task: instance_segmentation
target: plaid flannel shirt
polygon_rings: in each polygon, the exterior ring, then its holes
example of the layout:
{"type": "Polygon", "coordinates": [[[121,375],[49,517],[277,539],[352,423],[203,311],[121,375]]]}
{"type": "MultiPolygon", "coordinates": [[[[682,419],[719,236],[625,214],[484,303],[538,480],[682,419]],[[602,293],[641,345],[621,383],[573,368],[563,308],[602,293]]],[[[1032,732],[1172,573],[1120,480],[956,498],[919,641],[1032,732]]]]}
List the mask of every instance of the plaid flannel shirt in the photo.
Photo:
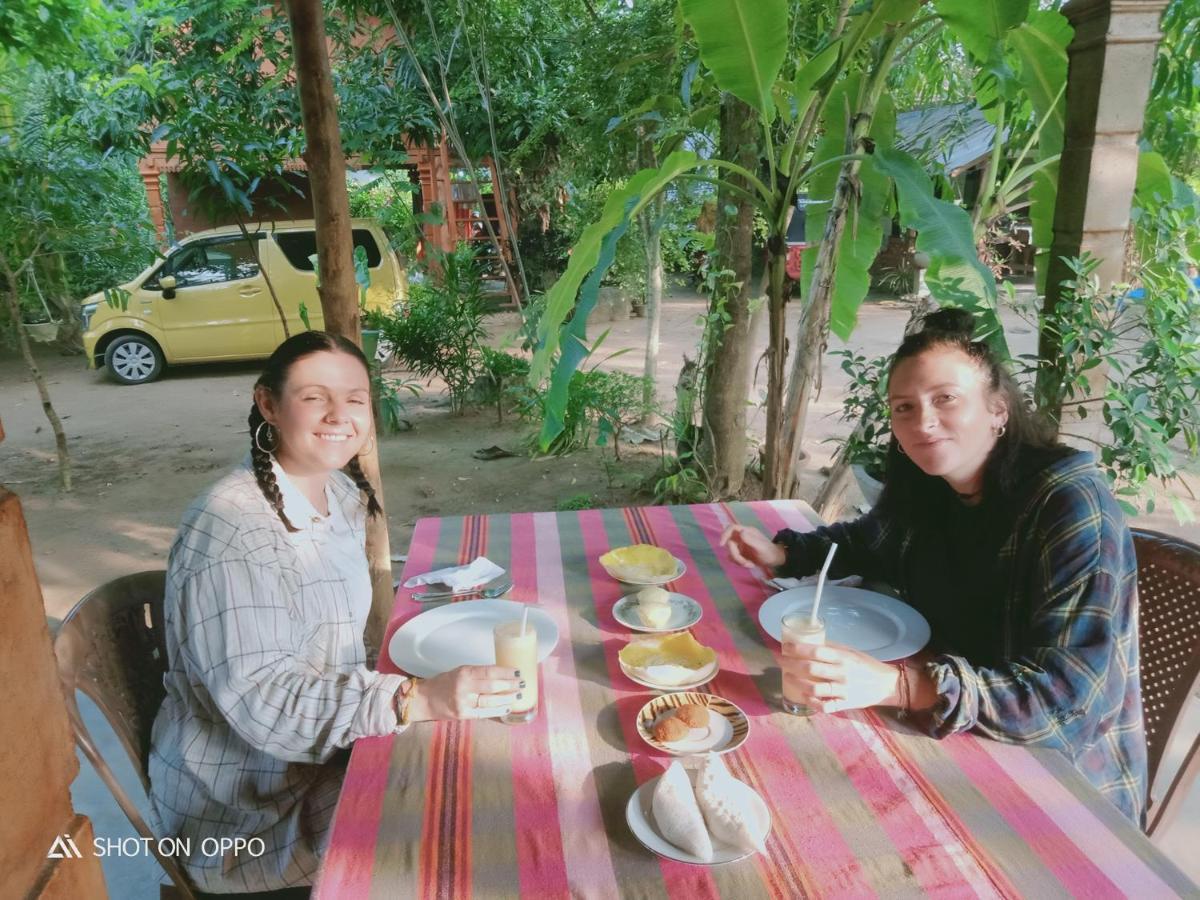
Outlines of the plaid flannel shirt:
{"type": "Polygon", "coordinates": [[[334,472],[326,490],[331,516],[322,518],[277,465],[274,469],[289,520],[300,530],[288,533],[245,464],[226,475],[188,508],[170,552],[165,597],[165,626],[169,666],[163,682],[167,693],[154,725],[149,766],[152,814],[158,835],[188,839],[192,853],[179,861],[198,889],[215,892],[272,890],[312,882],[340,791],[344,767],[329,761],[359,737],[393,733],[399,729],[394,701],[404,678],[368,670],[363,635],[371,598],[365,551],[365,508],[358,489],[344,474],[334,472]],[[221,838],[260,839],[265,852],[212,852],[221,838]]]}
{"type": "MultiPolygon", "coordinates": [[[[1139,681],[1136,612],[1136,562],[1132,538],[1116,502],[1090,454],[1076,452],[1042,469],[999,552],[1002,628],[1000,662],[989,667],[953,654],[938,655],[928,665],[939,699],[925,721],[928,732],[937,737],[971,729],[997,740],[1053,747],[1065,754],[1090,781],[1133,821],[1141,823],[1146,795],[1146,752],[1139,681]]],[[[803,576],[819,569],[831,540],[840,546],[830,573],[837,578],[853,573],[895,585],[907,601],[920,610],[923,600],[906,589],[906,569],[920,536],[876,508],[859,519],[802,533],[783,530],[775,538],[789,554],[780,574],[803,576]]]]}

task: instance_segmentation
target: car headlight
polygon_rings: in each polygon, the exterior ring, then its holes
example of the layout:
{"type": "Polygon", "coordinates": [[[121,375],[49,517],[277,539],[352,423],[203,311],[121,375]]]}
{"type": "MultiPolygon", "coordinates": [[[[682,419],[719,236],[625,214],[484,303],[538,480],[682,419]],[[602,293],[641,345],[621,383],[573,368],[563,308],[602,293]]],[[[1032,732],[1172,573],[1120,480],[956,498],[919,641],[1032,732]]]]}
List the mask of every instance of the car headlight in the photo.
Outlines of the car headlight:
{"type": "Polygon", "coordinates": [[[94,302],[81,305],[80,314],[83,333],[89,330],[91,320],[98,307],[98,303],[94,302]]]}

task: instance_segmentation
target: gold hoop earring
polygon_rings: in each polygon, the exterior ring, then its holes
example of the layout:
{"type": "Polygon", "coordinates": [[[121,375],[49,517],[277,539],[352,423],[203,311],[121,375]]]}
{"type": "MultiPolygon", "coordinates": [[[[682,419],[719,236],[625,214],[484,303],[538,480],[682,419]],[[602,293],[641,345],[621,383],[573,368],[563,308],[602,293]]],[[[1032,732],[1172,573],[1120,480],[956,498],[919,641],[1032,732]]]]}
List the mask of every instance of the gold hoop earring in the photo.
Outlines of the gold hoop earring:
{"type": "Polygon", "coordinates": [[[1001,424],[1001,425],[993,429],[994,436],[998,438],[1003,437],[1006,433],[1006,424],[1001,424]]]}
{"type": "Polygon", "coordinates": [[[277,432],[268,422],[264,420],[256,428],[254,434],[254,444],[259,451],[268,454],[273,454],[279,445],[279,437],[277,432]],[[268,429],[268,437],[274,437],[273,445],[269,449],[263,446],[261,436],[261,430],[265,425],[268,429]]]}
{"type": "Polygon", "coordinates": [[[358,454],[359,456],[368,455],[375,449],[375,437],[373,432],[370,436],[369,444],[360,450],[358,454]]]}

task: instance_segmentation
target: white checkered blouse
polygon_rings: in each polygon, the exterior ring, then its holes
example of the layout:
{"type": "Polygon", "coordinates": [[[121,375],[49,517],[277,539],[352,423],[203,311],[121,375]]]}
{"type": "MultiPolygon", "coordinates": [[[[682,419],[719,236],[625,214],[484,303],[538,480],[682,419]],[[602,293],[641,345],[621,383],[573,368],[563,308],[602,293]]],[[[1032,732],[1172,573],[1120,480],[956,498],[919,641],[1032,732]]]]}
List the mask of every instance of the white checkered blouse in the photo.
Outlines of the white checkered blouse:
{"type": "Polygon", "coordinates": [[[327,836],[344,769],[326,761],[360,737],[389,734],[399,729],[393,700],[405,679],[368,670],[362,636],[372,597],[365,551],[365,504],[353,481],[335,472],[326,490],[331,515],[323,518],[275,464],[288,518],[301,531],[289,534],[257,486],[248,459],[189,506],[170,552],[165,597],[165,619],[169,669],[164,679],[167,696],[154,724],[150,762],[151,804],[159,835],[190,839],[191,853],[180,861],[199,889],[209,891],[266,890],[311,883],[327,836]],[[212,854],[215,838],[261,838],[265,853],[212,854]]]}

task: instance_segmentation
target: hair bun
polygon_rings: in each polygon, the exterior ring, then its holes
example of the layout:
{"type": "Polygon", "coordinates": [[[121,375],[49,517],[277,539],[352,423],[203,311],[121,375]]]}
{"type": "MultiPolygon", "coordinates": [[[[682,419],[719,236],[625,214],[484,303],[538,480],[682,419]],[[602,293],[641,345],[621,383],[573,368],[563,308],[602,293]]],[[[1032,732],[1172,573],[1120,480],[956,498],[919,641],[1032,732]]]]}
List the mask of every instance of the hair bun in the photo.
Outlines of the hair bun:
{"type": "Polygon", "coordinates": [[[923,317],[922,331],[970,340],[974,333],[976,322],[974,315],[967,310],[956,308],[942,308],[923,317]]]}

